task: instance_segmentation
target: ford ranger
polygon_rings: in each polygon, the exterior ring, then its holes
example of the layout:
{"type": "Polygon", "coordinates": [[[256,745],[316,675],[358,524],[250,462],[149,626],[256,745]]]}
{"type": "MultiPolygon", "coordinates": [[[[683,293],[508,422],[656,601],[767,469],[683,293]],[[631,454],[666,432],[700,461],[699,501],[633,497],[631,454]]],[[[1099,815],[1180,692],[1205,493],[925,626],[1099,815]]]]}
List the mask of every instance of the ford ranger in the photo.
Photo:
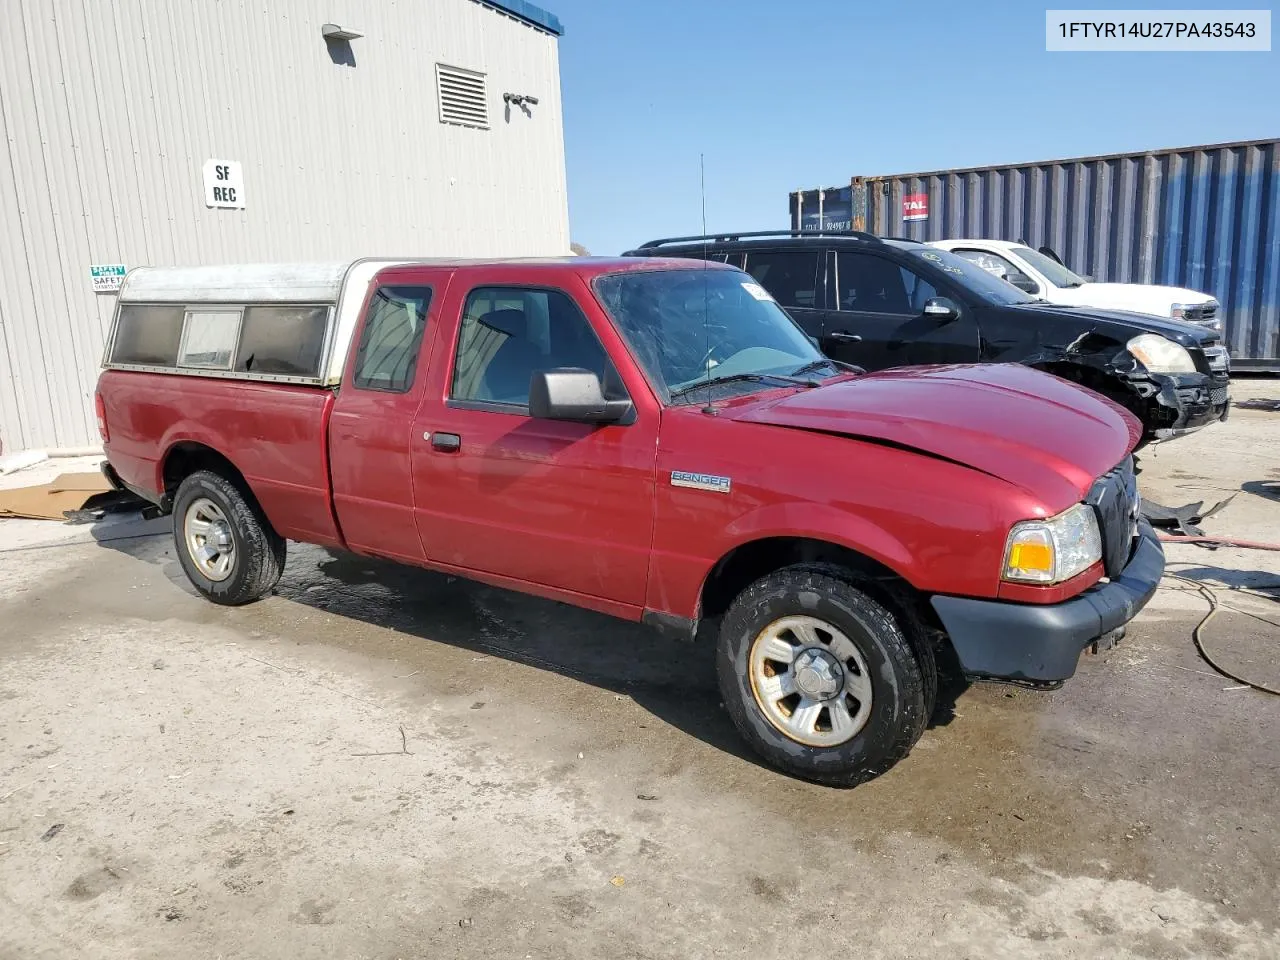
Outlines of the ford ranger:
{"type": "Polygon", "coordinates": [[[134,269],[120,291],[96,396],[108,478],[170,513],[178,556],[194,588],[216,604],[243,605],[272,591],[292,540],[394,560],[570,603],[687,636],[714,635],[719,682],[728,714],[750,745],[777,768],[814,781],[847,787],[875,776],[908,754],[931,718],[939,657],[968,676],[1049,685],[1071,677],[1083,650],[1113,638],[1150,598],[1164,569],[1161,545],[1140,515],[1131,454],[1142,433],[1134,415],[1077,384],[1016,364],[920,367],[865,374],[828,358],[749,274],[722,264],[658,258],[364,262],[333,264],[134,269]]]}

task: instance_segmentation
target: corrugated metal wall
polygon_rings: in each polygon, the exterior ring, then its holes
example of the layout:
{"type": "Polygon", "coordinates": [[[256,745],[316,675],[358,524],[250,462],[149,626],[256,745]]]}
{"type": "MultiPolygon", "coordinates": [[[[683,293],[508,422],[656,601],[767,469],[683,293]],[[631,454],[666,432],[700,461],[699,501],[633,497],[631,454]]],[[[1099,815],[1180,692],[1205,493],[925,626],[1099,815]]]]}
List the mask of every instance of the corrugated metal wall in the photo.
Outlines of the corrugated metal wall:
{"type": "MultiPolygon", "coordinates": [[[[846,217],[858,228],[860,214],[867,230],[882,235],[928,240],[968,237],[1027,241],[1034,247],[1050,245],[1068,266],[1099,281],[1139,282],[1183,286],[1210,293],[1221,301],[1225,337],[1234,358],[1267,366],[1280,366],[1280,141],[1270,140],[1142,153],[974,169],[852,179],[852,187],[826,189],[824,200],[842,190],[856,202],[846,217]],[[903,196],[924,193],[930,199],[927,220],[903,221],[903,196]],[[865,210],[855,201],[865,189],[865,210]]],[[[817,228],[817,190],[791,196],[794,229],[817,228]]]]}
{"type": "Polygon", "coordinates": [[[114,296],[91,292],[90,264],[161,265],[347,258],[364,255],[516,255],[566,253],[569,245],[557,37],[476,0],[3,0],[0,5],[0,439],[6,451],[96,443],[91,396],[114,296]],[[486,73],[490,130],[444,125],[438,120],[435,62],[486,73]],[[246,209],[205,208],[201,167],[210,157],[243,163],[246,209]],[[364,34],[349,43],[354,65],[340,63],[320,34],[327,21],[364,34]],[[534,95],[532,117],[502,103],[503,92],[534,95]]]}

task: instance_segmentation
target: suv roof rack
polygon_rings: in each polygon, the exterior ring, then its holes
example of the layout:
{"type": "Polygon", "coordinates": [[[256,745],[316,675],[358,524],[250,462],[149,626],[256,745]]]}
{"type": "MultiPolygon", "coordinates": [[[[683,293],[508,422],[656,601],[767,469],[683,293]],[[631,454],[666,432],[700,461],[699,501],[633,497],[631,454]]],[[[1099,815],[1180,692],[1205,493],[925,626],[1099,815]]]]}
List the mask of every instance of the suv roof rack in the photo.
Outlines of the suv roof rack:
{"type": "Polygon", "coordinates": [[[654,240],[645,243],[636,249],[649,250],[670,245],[702,241],[717,242],[729,242],[747,238],[784,237],[840,237],[857,239],[872,242],[881,242],[881,238],[867,232],[846,230],[765,230],[755,231],[673,237],[654,240]]]}

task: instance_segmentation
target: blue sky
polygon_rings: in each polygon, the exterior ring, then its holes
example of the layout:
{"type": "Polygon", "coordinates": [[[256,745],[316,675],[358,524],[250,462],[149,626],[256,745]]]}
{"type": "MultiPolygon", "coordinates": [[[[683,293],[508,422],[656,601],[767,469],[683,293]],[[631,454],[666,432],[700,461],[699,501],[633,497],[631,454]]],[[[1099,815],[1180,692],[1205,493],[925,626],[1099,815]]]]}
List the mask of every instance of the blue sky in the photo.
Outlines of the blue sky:
{"type": "Polygon", "coordinates": [[[657,236],[700,232],[699,153],[705,153],[707,220],[709,230],[785,227],[789,191],[839,184],[851,176],[898,173],[1280,136],[1280,53],[1046,53],[1044,4],[1021,2],[858,2],[854,0],[539,0],[565,23],[560,52],[572,237],[595,254],[613,254],[657,236]]]}

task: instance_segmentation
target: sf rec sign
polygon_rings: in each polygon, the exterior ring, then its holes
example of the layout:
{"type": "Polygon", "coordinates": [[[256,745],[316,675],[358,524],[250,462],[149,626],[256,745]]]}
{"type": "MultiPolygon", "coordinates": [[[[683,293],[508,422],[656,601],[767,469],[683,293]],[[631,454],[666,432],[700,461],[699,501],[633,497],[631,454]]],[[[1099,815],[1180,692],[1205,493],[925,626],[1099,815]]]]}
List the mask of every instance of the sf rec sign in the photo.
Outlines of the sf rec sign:
{"type": "Polygon", "coordinates": [[[240,162],[215,159],[208,159],[203,166],[203,181],[205,206],[213,208],[243,209],[245,205],[242,167],[240,162]]]}

